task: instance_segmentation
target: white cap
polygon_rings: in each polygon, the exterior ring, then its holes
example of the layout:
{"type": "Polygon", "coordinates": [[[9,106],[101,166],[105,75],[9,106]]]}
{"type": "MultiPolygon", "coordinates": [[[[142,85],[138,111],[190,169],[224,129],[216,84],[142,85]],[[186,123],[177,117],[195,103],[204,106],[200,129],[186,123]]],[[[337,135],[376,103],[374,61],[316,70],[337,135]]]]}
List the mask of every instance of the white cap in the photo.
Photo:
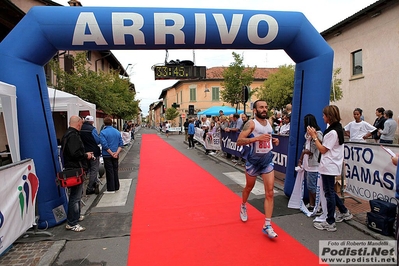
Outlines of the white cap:
{"type": "Polygon", "coordinates": [[[86,116],[85,119],[85,121],[94,122],[94,120],[93,116],[86,116]]]}

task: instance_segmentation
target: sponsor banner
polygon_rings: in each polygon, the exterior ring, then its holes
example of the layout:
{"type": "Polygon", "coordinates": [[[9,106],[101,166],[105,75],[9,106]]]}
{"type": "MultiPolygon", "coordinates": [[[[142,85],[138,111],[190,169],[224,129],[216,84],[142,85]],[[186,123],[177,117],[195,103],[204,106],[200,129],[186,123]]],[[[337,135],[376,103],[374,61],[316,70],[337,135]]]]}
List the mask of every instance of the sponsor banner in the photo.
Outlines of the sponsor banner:
{"type": "Polygon", "coordinates": [[[238,138],[239,133],[235,132],[229,132],[221,131],[221,148],[224,152],[234,155],[232,156],[236,156],[241,157],[241,152],[243,149],[243,147],[241,146],[237,146],[236,142],[238,138]]]}
{"type": "MultiPolygon", "coordinates": [[[[387,152],[378,145],[363,143],[354,143],[350,142],[345,144],[344,153],[344,173],[346,180],[346,187],[345,191],[354,196],[367,200],[381,198],[385,200],[396,204],[395,196],[396,190],[396,166],[392,165],[391,157],[387,152]]],[[[391,146],[389,147],[394,153],[399,154],[399,147],[391,146]]]]}
{"type": "MultiPolygon", "coordinates": [[[[273,138],[279,138],[279,146],[274,146],[272,151],[274,155],[273,161],[275,170],[282,173],[286,173],[288,149],[289,136],[273,135],[273,138]]],[[[221,146],[223,151],[236,156],[241,157],[241,152],[244,148],[241,146],[237,146],[236,142],[238,138],[239,133],[235,132],[227,132],[221,131],[221,146]]]]}
{"type": "Polygon", "coordinates": [[[9,165],[0,170],[0,255],[17,239],[33,225],[35,220],[35,208],[36,198],[39,186],[39,181],[35,171],[35,167],[32,158],[15,164],[9,165]]]}
{"type": "Polygon", "coordinates": [[[339,264],[347,264],[354,265],[352,264],[367,265],[397,265],[396,251],[396,240],[319,240],[319,263],[332,265],[339,264]]]}
{"type": "Polygon", "coordinates": [[[182,127],[170,127],[169,130],[169,132],[178,132],[182,131],[181,128],[182,127]]]}
{"type": "MultiPolygon", "coordinates": [[[[182,131],[181,127],[170,127],[169,130],[169,132],[178,132],[182,131]]],[[[166,127],[163,126],[161,130],[165,133],[166,131],[166,127]]]]}
{"type": "Polygon", "coordinates": [[[273,138],[278,138],[279,140],[279,145],[277,146],[273,146],[273,151],[274,156],[273,160],[274,164],[274,169],[279,172],[284,173],[286,173],[287,164],[288,156],[288,150],[289,136],[285,135],[286,136],[280,135],[273,135],[273,138]]]}
{"type": "Polygon", "coordinates": [[[204,137],[204,130],[203,130],[200,128],[195,128],[195,132],[194,137],[195,140],[200,143],[208,150],[219,150],[221,149],[220,138],[220,133],[218,132],[216,132],[212,134],[206,134],[205,140],[204,137]]]}

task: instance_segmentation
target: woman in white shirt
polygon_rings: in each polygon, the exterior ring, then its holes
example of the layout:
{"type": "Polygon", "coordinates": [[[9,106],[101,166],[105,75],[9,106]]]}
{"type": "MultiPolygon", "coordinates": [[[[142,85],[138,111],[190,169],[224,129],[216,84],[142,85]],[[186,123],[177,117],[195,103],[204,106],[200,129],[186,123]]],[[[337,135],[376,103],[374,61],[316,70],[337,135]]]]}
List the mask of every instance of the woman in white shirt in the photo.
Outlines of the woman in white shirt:
{"type": "Polygon", "coordinates": [[[377,128],[370,124],[365,121],[361,120],[362,112],[361,108],[357,108],[353,111],[353,115],[355,120],[349,123],[344,127],[346,136],[349,136],[349,141],[354,142],[366,142],[366,139],[369,138],[376,129],[377,128]]]}
{"type": "Polygon", "coordinates": [[[326,221],[322,222],[315,222],[314,227],[319,230],[336,231],[336,227],[335,222],[341,222],[345,220],[350,220],[353,216],[345,206],[334,190],[335,177],[341,174],[344,155],[344,131],[340,122],[341,119],[338,107],[334,105],[324,107],[323,112],[323,121],[330,126],[323,132],[323,142],[321,143],[317,136],[316,128],[310,127],[307,128],[307,132],[315,142],[317,148],[321,154],[321,158],[318,171],[321,175],[326,199],[328,212],[326,221]],[[340,212],[334,218],[336,205],[340,212]]]}

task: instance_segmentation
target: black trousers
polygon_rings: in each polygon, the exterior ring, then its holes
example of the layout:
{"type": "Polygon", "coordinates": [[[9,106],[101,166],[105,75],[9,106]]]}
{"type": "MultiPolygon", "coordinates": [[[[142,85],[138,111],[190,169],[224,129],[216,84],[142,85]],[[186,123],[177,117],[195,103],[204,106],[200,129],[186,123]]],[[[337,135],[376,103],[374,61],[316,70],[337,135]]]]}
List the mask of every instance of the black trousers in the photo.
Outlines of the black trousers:
{"type": "Polygon", "coordinates": [[[103,157],[104,161],[104,165],[106,176],[107,187],[107,191],[115,191],[119,190],[120,186],[118,172],[118,158],[109,157],[107,156],[108,157],[103,157]]]}

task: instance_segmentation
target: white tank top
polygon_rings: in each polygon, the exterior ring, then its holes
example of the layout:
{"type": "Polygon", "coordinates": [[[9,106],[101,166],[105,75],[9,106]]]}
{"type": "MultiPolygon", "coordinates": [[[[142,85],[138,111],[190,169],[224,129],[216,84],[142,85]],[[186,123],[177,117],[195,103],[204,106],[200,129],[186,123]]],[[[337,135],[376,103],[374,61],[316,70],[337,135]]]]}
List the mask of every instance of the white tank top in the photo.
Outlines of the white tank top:
{"type": "MultiPolygon", "coordinates": [[[[271,126],[269,122],[268,121],[265,127],[261,124],[255,119],[253,119],[255,126],[254,131],[253,129],[252,134],[256,137],[263,134],[272,134],[273,131],[271,126]]],[[[254,143],[254,151],[255,153],[259,153],[261,154],[270,152],[273,148],[272,142],[272,138],[271,137],[270,141],[258,141],[254,143]]]]}

